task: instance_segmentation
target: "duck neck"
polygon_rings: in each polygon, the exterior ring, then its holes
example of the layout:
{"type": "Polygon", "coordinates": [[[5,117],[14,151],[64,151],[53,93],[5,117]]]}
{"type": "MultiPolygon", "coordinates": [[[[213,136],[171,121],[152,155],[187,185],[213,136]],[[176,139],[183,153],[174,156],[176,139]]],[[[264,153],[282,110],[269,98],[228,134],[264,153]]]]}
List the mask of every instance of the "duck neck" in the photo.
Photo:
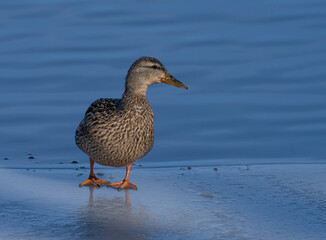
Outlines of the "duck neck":
{"type": "Polygon", "coordinates": [[[146,93],[148,86],[144,84],[140,85],[141,84],[129,84],[129,82],[127,81],[125,86],[125,90],[124,95],[133,95],[141,97],[146,98],[146,93]]]}
{"type": "Polygon", "coordinates": [[[125,90],[124,95],[135,95],[146,98],[146,93],[148,86],[145,82],[140,76],[133,74],[133,72],[128,72],[125,83],[125,90]]]}
{"type": "Polygon", "coordinates": [[[130,96],[136,96],[146,98],[146,96],[147,86],[143,86],[145,87],[134,89],[126,88],[124,93],[123,96],[127,95],[130,96]]]}
{"type": "MultiPolygon", "coordinates": [[[[129,100],[133,100],[132,102],[137,99],[146,99],[147,101],[146,94],[146,90],[144,91],[130,91],[130,89],[126,89],[124,93],[123,94],[122,98],[124,101],[125,102],[129,102],[129,100]]],[[[147,85],[146,88],[147,90],[147,85]]]]}

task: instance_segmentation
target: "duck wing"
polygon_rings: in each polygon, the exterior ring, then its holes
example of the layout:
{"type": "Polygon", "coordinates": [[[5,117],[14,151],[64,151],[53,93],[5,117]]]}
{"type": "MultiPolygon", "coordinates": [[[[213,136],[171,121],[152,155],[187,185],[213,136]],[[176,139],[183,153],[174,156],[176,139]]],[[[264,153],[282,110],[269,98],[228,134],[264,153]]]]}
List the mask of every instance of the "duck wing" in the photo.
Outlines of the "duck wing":
{"type": "Polygon", "coordinates": [[[81,144],[91,137],[92,133],[89,131],[99,125],[104,124],[110,120],[115,114],[119,107],[121,99],[116,99],[100,98],[92,103],[88,108],[86,112],[85,111],[85,116],[76,130],[75,137],[76,142],[79,147],[83,150],[81,144]]]}
{"type": "Polygon", "coordinates": [[[105,114],[110,115],[117,110],[119,104],[121,100],[122,99],[114,99],[104,98],[100,98],[92,103],[89,107],[85,113],[85,117],[87,117],[88,114],[105,114]]]}

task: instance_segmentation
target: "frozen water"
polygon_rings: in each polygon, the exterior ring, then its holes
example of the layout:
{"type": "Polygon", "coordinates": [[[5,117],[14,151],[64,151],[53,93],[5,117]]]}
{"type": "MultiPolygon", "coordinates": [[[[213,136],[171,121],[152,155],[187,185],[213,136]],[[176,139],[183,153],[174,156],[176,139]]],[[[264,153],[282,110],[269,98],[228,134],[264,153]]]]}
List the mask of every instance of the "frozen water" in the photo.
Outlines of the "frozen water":
{"type": "MultiPolygon", "coordinates": [[[[135,168],[131,174],[131,181],[139,186],[139,191],[129,190],[120,191],[105,187],[98,189],[90,187],[79,188],[78,184],[88,176],[88,169],[29,169],[0,169],[1,192],[0,199],[0,239],[145,239],[299,239],[326,239],[326,207],[326,165],[316,165],[308,164],[302,165],[292,164],[290,165],[280,165],[220,166],[218,173],[211,167],[194,167],[190,170],[175,168],[135,168]]],[[[123,170],[111,169],[96,169],[104,173],[103,179],[118,181],[123,177],[123,170]]]]}

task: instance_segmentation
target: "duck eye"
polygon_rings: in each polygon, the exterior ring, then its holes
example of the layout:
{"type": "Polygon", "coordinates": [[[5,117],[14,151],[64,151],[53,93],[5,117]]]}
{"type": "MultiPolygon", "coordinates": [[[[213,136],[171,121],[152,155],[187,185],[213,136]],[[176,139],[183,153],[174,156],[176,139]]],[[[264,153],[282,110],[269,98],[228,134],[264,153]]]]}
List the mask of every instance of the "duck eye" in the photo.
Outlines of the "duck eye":
{"type": "Polygon", "coordinates": [[[153,65],[152,68],[154,69],[158,69],[158,66],[157,65],[153,65]]]}

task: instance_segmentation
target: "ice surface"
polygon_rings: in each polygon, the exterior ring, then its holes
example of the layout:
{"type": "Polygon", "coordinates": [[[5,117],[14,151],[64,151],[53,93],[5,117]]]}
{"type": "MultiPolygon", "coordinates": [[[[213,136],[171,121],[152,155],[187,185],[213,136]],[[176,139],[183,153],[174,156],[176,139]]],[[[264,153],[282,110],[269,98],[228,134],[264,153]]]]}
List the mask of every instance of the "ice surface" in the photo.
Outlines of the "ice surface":
{"type": "MultiPolygon", "coordinates": [[[[131,173],[131,181],[139,187],[138,191],[130,190],[117,191],[111,188],[103,187],[99,189],[88,187],[79,188],[78,184],[87,178],[89,169],[0,169],[0,239],[200,239],[326,239],[326,164],[310,164],[302,165],[294,164],[279,165],[220,166],[217,172],[211,167],[193,167],[189,170],[175,167],[169,168],[135,168],[131,173]]],[[[108,168],[94,171],[104,173],[103,179],[117,181],[123,178],[124,170],[108,168]]]]}

